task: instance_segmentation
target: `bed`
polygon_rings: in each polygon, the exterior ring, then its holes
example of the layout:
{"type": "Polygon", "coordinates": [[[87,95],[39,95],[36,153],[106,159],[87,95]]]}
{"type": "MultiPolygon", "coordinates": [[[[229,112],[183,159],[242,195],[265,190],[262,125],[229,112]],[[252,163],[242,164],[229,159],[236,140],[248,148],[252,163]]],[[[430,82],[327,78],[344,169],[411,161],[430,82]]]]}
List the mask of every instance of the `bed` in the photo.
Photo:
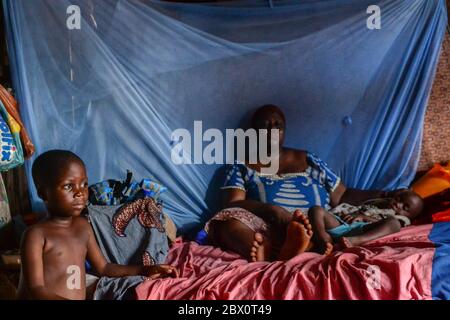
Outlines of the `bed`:
{"type": "Polygon", "coordinates": [[[147,280],[139,284],[135,290],[136,298],[140,300],[179,299],[225,299],[268,299],[446,299],[450,298],[450,260],[447,256],[450,252],[450,222],[407,227],[395,234],[371,242],[361,247],[353,247],[326,257],[313,253],[305,253],[285,262],[261,262],[249,263],[238,255],[209,246],[201,246],[194,242],[177,241],[169,251],[167,262],[178,267],[181,273],[180,278],[172,279],[147,280]]]}

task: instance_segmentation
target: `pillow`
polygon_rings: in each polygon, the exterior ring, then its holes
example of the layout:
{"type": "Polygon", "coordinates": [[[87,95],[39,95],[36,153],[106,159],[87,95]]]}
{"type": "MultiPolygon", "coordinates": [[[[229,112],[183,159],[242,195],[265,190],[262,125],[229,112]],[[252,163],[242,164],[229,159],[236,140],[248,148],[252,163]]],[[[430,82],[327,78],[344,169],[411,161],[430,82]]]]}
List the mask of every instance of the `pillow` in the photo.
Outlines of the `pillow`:
{"type": "Polygon", "coordinates": [[[439,193],[446,189],[450,188],[450,161],[445,167],[439,164],[435,164],[434,167],[416,182],[411,186],[412,190],[418,194],[423,198],[427,198],[428,197],[439,193]]]}

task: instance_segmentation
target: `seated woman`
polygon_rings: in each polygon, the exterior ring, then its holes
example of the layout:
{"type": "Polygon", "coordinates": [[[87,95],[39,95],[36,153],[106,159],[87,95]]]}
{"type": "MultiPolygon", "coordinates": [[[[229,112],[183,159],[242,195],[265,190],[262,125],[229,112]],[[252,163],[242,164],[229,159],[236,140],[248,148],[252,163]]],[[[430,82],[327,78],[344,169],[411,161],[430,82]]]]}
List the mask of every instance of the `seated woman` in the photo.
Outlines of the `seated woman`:
{"type": "Polygon", "coordinates": [[[286,127],[285,117],[280,108],[274,105],[265,105],[255,112],[252,119],[252,128],[257,129],[279,129],[279,168],[276,175],[261,174],[262,164],[237,163],[228,167],[225,184],[222,188],[225,209],[216,214],[205,226],[205,230],[208,234],[208,242],[225,250],[233,251],[253,261],[287,260],[298,254],[311,249],[322,254],[330,254],[333,248],[331,244],[324,241],[320,235],[313,235],[311,226],[307,217],[303,212],[307,212],[311,207],[320,206],[328,210],[343,202],[358,205],[368,199],[390,196],[388,192],[347,189],[340,179],[323,161],[313,154],[306,151],[283,147],[286,127]],[[311,238],[314,245],[312,249],[311,238]]]}

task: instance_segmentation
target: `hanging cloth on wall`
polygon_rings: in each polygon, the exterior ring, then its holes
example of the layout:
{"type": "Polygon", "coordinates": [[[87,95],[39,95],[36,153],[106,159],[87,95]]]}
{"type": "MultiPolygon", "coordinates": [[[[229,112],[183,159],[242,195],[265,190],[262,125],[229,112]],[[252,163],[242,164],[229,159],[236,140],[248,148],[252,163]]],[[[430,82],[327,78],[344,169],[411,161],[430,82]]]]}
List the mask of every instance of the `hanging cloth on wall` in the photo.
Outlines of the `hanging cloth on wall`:
{"type": "Polygon", "coordinates": [[[20,129],[20,125],[16,122],[14,118],[10,116],[2,102],[0,102],[0,171],[6,171],[23,164],[24,160],[23,151],[19,135],[20,129]]]}
{"type": "Polygon", "coordinates": [[[30,158],[34,154],[35,148],[21,119],[17,102],[10,92],[1,85],[0,86],[0,100],[8,113],[15,121],[20,127],[20,137],[25,154],[25,158],[30,158]]]}
{"type": "Polygon", "coordinates": [[[11,221],[11,217],[8,198],[5,186],[1,174],[0,175],[0,229],[11,221]]]}

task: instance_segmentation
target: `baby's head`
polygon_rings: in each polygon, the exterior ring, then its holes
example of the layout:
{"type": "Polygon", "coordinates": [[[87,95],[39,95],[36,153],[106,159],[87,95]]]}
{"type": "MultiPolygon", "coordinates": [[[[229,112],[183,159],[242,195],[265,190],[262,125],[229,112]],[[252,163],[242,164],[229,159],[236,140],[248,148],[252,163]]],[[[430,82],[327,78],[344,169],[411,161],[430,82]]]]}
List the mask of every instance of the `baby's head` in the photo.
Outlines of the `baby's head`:
{"type": "Polygon", "coordinates": [[[51,216],[67,217],[80,215],[86,205],[88,197],[88,180],[84,163],[79,157],[72,152],[64,150],[52,150],[44,153],[37,157],[34,162],[32,168],[32,175],[39,197],[44,201],[51,216]]]}
{"type": "Polygon", "coordinates": [[[414,192],[410,190],[402,190],[395,193],[393,198],[390,204],[392,209],[398,214],[406,217],[412,220],[418,216],[422,212],[423,208],[423,201],[421,197],[414,192]]]}

